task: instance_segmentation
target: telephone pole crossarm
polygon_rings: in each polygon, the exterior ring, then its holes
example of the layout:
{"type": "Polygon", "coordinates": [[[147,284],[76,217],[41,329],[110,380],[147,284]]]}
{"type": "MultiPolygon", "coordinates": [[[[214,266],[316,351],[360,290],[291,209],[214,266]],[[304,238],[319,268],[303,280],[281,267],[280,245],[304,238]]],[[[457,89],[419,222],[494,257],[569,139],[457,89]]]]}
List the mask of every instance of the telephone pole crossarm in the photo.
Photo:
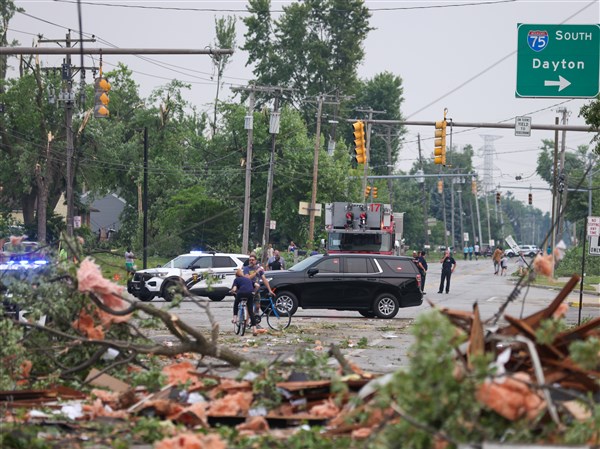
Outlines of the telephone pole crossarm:
{"type": "MultiPolygon", "coordinates": [[[[212,49],[208,48],[200,49],[149,48],[145,49],[139,48],[81,48],[77,47],[63,48],[23,47],[0,47],[0,55],[65,55],[92,54],[115,55],[137,55],[141,54],[152,55],[157,55],[161,54],[166,55],[233,55],[233,49],[212,49]]],[[[74,43],[79,41],[73,40],[74,43]]]]}

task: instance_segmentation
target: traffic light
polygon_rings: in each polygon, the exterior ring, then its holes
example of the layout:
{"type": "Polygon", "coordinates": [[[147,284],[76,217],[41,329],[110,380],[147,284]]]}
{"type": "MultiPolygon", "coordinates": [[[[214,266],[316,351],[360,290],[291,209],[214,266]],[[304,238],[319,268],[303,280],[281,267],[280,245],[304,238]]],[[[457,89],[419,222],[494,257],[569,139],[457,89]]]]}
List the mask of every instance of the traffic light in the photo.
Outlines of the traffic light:
{"type": "Polygon", "coordinates": [[[501,196],[500,192],[497,192],[496,195],[496,204],[500,204],[501,196]]]}
{"type": "Polygon", "coordinates": [[[477,184],[475,180],[473,180],[471,186],[473,196],[474,195],[478,194],[477,193],[477,184]]]}
{"type": "Polygon", "coordinates": [[[438,180],[437,185],[437,189],[439,194],[442,194],[443,192],[443,182],[442,180],[438,180]]]}
{"type": "Polygon", "coordinates": [[[435,123],[435,130],[434,153],[434,163],[438,165],[446,165],[446,127],[447,125],[445,117],[444,120],[435,123]]]}
{"type": "Polygon", "coordinates": [[[355,159],[358,164],[366,164],[366,146],[364,122],[358,121],[353,123],[353,131],[355,147],[355,159]]]}
{"type": "Polygon", "coordinates": [[[368,185],[365,189],[365,198],[368,198],[370,195],[371,191],[371,187],[369,186],[368,185]]]}
{"type": "Polygon", "coordinates": [[[108,91],[111,89],[111,84],[103,77],[101,76],[95,79],[95,93],[94,116],[96,118],[107,118],[109,115],[108,103],[109,103],[108,91]]]}
{"type": "Polygon", "coordinates": [[[528,204],[531,205],[532,205],[532,193],[529,193],[528,196],[528,204]]]}
{"type": "Polygon", "coordinates": [[[372,189],[373,198],[377,198],[378,196],[378,189],[375,185],[372,189]]]}

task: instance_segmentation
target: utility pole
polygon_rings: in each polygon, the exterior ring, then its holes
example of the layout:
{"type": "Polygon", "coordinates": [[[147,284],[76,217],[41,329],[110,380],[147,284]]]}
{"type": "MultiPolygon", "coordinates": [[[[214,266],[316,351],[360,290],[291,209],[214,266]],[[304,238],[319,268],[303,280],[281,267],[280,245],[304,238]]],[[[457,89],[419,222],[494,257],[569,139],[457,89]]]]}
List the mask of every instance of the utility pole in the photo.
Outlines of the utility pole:
{"type": "MultiPolygon", "coordinates": [[[[557,128],[555,131],[554,147],[553,166],[553,178],[552,201],[552,219],[551,223],[552,229],[551,243],[552,255],[554,250],[556,241],[556,230],[557,198],[557,189],[558,175],[557,171],[558,147],[558,134],[559,130],[557,128]]],[[[559,121],[559,117],[555,117],[555,124],[558,125],[559,121]]]]}
{"type": "Polygon", "coordinates": [[[462,188],[460,188],[457,192],[459,196],[459,204],[460,224],[460,229],[461,239],[460,237],[461,244],[461,248],[464,248],[465,245],[463,221],[463,216],[462,195],[462,188]]]}
{"type": "MultiPolygon", "coordinates": [[[[392,140],[391,131],[391,126],[388,126],[387,129],[386,141],[385,139],[387,154],[387,167],[388,175],[391,175],[393,170],[392,163],[392,153],[391,138],[392,140]]],[[[393,182],[391,178],[388,181],[388,200],[390,205],[393,206],[393,186],[393,182]]],[[[392,210],[395,209],[392,206],[392,210]]]]}
{"type": "Polygon", "coordinates": [[[451,212],[450,210],[451,216],[451,245],[454,251],[455,251],[455,217],[454,210],[455,212],[454,193],[454,178],[452,178],[450,183],[451,185],[451,208],[450,206],[451,212]]]}
{"type": "Polygon", "coordinates": [[[316,131],[314,153],[313,169],[312,190],[310,207],[309,212],[309,250],[315,247],[313,239],[314,239],[314,231],[316,207],[317,186],[318,176],[319,151],[320,143],[321,118],[323,102],[323,95],[319,95],[316,119],[316,131]]]}
{"type": "Polygon", "coordinates": [[[255,100],[254,91],[251,87],[249,97],[248,111],[245,118],[245,122],[244,126],[247,131],[247,148],[245,164],[245,183],[244,202],[243,219],[242,242],[242,254],[248,254],[249,250],[249,230],[250,222],[251,188],[253,140],[253,115],[255,100]]]}
{"type": "Polygon", "coordinates": [[[265,210],[265,220],[262,244],[263,250],[262,261],[265,265],[267,258],[267,253],[266,249],[270,236],[270,224],[273,189],[275,154],[276,135],[279,133],[279,95],[275,95],[274,109],[271,115],[269,131],[272,135],[271,144],[271,150],[269,168],[267,186],[265,210]]]}
{"type": "MultiPolygon", "coordinates": [[[[568,191],[568,189],[565,189],[565,185],[568,185],[568,175],[565,169],[566,134],[566,129],[563,129],[561,139],[560,167],[559,171],[558,188],[558,192],[559,196],[557,201],[558,209],[558,222],[557,235],[561,240],[564,232],[564,213],[566,206],[568,191]]],[[[567,126],[569,111],[564,107],[559,109],[556,111],[562,114],[562,124],[567,126]]]]}
{"type": "MultiPolygon", "coordinates": [[[[429,245],[428,227],[427,206],[426,197],[425,178],[422,178],[423,182],[421,183],[423,214],[423,226],[425,235],[424,236],[425,245],[429,245]]],[[[420,132],[417,136],[418,142],[419,161],[421,172],[424,168],[422,155],[421,146],[420,132]]]]}

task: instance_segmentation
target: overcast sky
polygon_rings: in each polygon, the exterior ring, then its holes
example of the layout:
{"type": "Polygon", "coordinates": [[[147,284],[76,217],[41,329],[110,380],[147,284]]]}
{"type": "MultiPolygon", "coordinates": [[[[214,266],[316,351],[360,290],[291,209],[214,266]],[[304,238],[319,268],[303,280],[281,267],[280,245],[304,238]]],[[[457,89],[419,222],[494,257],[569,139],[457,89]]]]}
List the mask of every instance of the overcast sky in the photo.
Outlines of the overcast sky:
{"type": "MultiPolygon", "coordinates": [[[[544,99],[515,98],[517,52],[517,24],[596,24],[600,22],[600,1],[457,1],[366,1],[366,5],[372,12],[371,25],[376,29],[371,31],[365,43],[366,59],[359,69],[359,77],[370,78],[381,72],[388,71],[403,78],[404,91],[403,116],[409,120],[433,121],[442,119],[444,107],[448,109],[448,116],[457,122],[514,123],[514,116],[530,116],[534,124],[553,124],[559,107],[570,111],[568,124],[584,125],[578,110],[590,100],[564,98],[544,99]]],[[[243,45],[244,28],[240,18],[245,16],[246,1],[141,1],[119,0],[88,1],[82,0],[82,26],[86,37],[92,34],[98,38],[98,47],[145,48],[203,48],[214,44],[214,18],[233,15],[238,17],[237,45],[243,45]]],[[[548,187],[535,175],[536,161],[542,139],[554,139],[554,131],[532,131],[531,137],[514,137],[514,130],[454,128],[453,145],[461,148],[469,144],[479,151],[483,146],[483,135],[495,136],[494,182],[503,186],[500,191],[511,190],[518,199],[526,201],[528,190],[513,187],[548,187]]],[[[143,95],[175,78],[193,85],[189,100],[200,110],[211,111],[216,86],[209,56],[107,56],[103,58],[106,70],[111,70],[120,60],[131,69],[143,95]]],[[[14,4],[25,9],[25,14],[17,14],[10,23],[9,39],[17,39],[24,46],[31,46],[40,32],[47,39],[63,39],[69,28],[74,31],[73,38],[78,38],[79,22],[77,0],[16,0],[14,4]]],[[[421,134],[423,154],[432,158],[432,127],[410,126],[399,158],[401,168],[407,170],[417,157],[417,135],[421,134]]],[[[246,54],[238,49],[226,71],[224,98],[229,95],[228,86],[245,85],[252,77],[250,68],[245,67],[246,54]]],[[[567,150],[590,143],[592,133],[568,132],[566,142],[567,150]]],[[[534,206],[546,211],[551,209],[551,192],[533,190],[534,206]]],[[[52,56],[41,56],[42,65],[56,67],[62,61],[52,56]]],[[[475,161],[479,174],[483,177],[483,160],[481,152],[477,151],[475,161]]],[[[277,11],[290,2],[272,1],[272,10],[277,11]]]]}

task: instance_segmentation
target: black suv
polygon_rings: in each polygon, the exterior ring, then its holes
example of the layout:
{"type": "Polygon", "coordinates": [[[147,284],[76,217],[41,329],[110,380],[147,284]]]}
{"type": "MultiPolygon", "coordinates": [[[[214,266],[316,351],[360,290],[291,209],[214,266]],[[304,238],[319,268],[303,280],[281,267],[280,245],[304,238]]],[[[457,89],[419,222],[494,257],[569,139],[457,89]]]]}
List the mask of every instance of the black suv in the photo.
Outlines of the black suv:
{"type": "Polygon", "coordinates": [[[307,258],[287,270],[281,271],[270,271],[265,274],[272,289],[275,290],[277,307],[281,310],[288,309],[293,316],[299,306],[305,309],[328,309],[357,311],[365,317],[393,318],[400,308],[422,305],[422,293],[420,289],[420,275],[411,258],[406,257],[371,254],[331,254],[329,255],[315,255],[307,258]]]}

